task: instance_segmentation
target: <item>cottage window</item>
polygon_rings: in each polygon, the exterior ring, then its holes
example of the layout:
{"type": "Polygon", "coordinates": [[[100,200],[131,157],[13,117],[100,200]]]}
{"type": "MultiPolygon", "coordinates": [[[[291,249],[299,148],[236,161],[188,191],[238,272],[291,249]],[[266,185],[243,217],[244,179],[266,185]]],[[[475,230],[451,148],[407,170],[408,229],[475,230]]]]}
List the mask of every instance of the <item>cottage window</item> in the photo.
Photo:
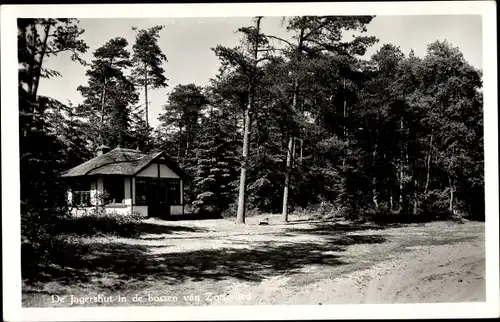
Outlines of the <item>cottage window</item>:
{"type": "Polygon", "coordinates": [[[125,186],[123,177],[108,177],[110,178],[105,178],[103,182],[104,186],[104,196],[106,204],[113,203],[123,203],[125,196],[125,186]]]}
{"type": "Polygon", "coordinates": [[[83,179],[76,180],[71,182],[69,187],[71,192],[71,206],[75,207],[84,206],[91,206],[91,199],[90,190],[91,186],[89,180],[82,178],[83,179]]]}
{"type": "Polygon", "coordinates": [[[181,205],[181,197],[180,180],[176,179],[172,179],[168,181],[168,203],[171,205],[181,205]]]}
{"type": "Polygon", "coordinates": [[[147,197],[148,185],[148,181],[145,179],[136,178],[135,181],[135,190],[136,188],[135,195],[135,204],[138,205],[147,205],[147,197]]]}

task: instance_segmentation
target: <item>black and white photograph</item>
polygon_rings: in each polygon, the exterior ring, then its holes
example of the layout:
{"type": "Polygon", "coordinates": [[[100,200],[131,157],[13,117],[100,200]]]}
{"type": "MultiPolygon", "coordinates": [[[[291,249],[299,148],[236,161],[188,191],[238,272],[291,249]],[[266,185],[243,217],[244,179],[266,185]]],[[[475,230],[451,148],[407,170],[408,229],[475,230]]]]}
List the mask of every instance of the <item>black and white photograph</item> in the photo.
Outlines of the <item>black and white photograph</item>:
{"type": "MultiPolygon", "coordinates": [[[[242,5],[239,14],[186,6],[183,16],[169,13],[169,5],[144,5],[144,10],[120,14],[121,5],[108,5],[105,15],[96,5],[57,11],[58,5],[39,11],[17,8],[7,22],[7,8],[2,8],[2,174],[3,200],[12,207],[4,210],[4,267],[12,264],[17,275],[3,276],[14,288],[3,293],[23,309],[108,308],[121,313],[121,319],[147,317],[127,314],[126,308],[192,310],[215,309],[236,308],[232,319],[247,319],[262,306],[273,313],[266,318],[296,318],[285,310],[317,310],[325,317],[343,305],[354,304],[358,312],[367,304],[426,304],[473,305],[467,315],[498,314],[498,244],[498,216],[498,157],[496,82],[496,43],[485,44],[486,20],[494,22],[495,3],[481,0],[467,11],[464,2],[448,15],[445,3],[438,12],[428,13],[401,9],[385,14],[370,3],[372,10],[342,11],[339,4],[330,3],[327,11],[306,11],[316,4],[291,4],[292,10],[266,9],[266,5],[242,5]]],[[[429,313],[411,305],[415,317],[429,313]]],[[[224,317],[213,312],[197,318],[224,317]]],[[[67,310],[63,319],[78,318],[67,310]]],[[[37,320],[43,316],[31,315],[22,319],[37,320]]],[[[176,321],[187,318],[178,312],[176,321]]]]}

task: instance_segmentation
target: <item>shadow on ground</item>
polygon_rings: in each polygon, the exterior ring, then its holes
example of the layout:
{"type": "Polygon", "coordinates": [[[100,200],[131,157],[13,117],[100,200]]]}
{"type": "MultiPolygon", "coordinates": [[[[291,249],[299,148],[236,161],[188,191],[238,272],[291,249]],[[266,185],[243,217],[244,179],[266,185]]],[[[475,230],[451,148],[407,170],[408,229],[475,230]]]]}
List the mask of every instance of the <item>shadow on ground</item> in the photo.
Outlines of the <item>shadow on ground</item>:
{"type": "Polygon", "coordinates": [[[143,222],[139,224],[139,230],[141,234],[168,234],[176,232],[207,232],[208,230],[202,228],[194,227],[183,226],[167,225],[160,225],[152,223],[143,222]]]}
{"type": "Polygon", "coordinates": [[[174,215],[162,218],[159,218],[168,221],[179,221],[200,220],[208,220],[219,219],[223,219],[222,215],[219,213],[197,213],[193,214],[190,214],[174,215]]]}
{"type": "Polygon", "coordinates": [[[306,222],[308,221],[297,221],[296,223],[299,224],[309,223],[313,226],[309,228],[294,228],[293,225],[295,222],[291,222],[291,227],[287,227],[284,232],[290,234],[296,234],[327,235],[334,235],[338,233],[346,233],[358,231],[371,230],[382,230],[384,229],[402,227],[402,224],[384,224],[382,225],[374,223],[353,223],[351,222],[345,223],[322,221],[306,222]]]}
{"type": "Polygon", "coordinates": [[[29,284],[40,282],[56,281],[64,285],[74,285],[89,283],[98,283],[98,279],[107,278],[113,281],[112,285],[106,286],[112,291],[126,289],[127,283],[141,281],[160,281],[173,285],[189,281],[211,280],[215,281],[235,278],[244,281],[258,282],[268,277],[297,273],[307,265],[320,265],[335,266],[348,264],[342,254],[350,245],[383,243],[387,239],[380,235],[346,235],[345,232],[354,230],[334,230],[330,229],[330,236],[316,242],[305,242],[283,243],[269,242],[242,249],[231,248],[213,249],[156,254],[151,252],[153,248],[144,246],[115,243],[68,244],[67,247],[58,247],[57,251],[43,262],[47,264],[29,265],[29,258],[23,257],[23,280],[29,284]]]}

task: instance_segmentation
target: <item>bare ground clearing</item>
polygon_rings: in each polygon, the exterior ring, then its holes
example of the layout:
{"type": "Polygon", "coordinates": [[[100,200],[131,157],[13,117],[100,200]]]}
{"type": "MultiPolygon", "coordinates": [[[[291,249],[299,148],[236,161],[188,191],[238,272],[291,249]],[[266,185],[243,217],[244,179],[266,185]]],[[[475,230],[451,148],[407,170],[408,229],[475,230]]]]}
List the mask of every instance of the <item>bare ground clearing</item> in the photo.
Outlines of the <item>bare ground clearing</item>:
{"type": "Polygon", "coordinates": [[[40,268],[36,276],[23,281],[23,307],[71,306],[71,297],[113,296],[112,303],[85,303],[84,306],[179,305],[276,304],[321,304],[441,302],[485,301],[485,262],[484,223],[468,222],[461,224],[446,222],[382,227],[374,224],[356,224],[341,221],[327,222],[291,216],[292,222],[287,225],[280,224],[277,216],[268,216],[270,225],[259,226],[261,216],[248,218],[245,226],[234,224],[232,220],[165,221],[148,220],[143,223],[143,233],[139,239],[113,238],[91,238],[61,251],[61,255],[52,265],[40,268]],[[65,303],[53,303],[51,294],[66,298],[65,303]],[[118,302],[117,295],[127,298],[127,302],[118,302]],[[142,300],[134,302],[133,296],[142,296],[142,300]]]}

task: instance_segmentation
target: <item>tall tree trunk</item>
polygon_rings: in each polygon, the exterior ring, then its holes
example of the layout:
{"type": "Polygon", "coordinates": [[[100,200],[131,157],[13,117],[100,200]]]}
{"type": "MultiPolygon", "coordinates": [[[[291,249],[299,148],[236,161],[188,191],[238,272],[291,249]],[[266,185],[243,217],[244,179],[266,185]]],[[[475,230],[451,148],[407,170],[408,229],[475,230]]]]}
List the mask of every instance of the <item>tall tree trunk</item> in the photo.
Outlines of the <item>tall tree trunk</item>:
{"type": "MultiPolygon", "coordinates": [[[[292,151],[294,140],[292,132],[290,130],[288,141],[288,149],[287,151],[286,162],[285,179],[283,193],[282,216],[282,222],[288,222],[288,201],[289,191],[290,177],[292,161],[292,151]]],[[[298,75],[294,74],[293,79],[293,93],[291,111],[293,113],[295,113],[297,107],[297,103],[299,87],[297,76],[298,75]]],[[[302,51],[302,46],[305,30],[303,27],[301,30],[298,41],[298,45],[296,49],[296,55],[297,61],[301,61],[302,51]]]]}
{"type": "Polygon", "coordinates": [[[303,158],[303,139],[300,139],[300,152],[299,159],[300,164],[302,164],[303,158]]]}
{"type": "Polygon", "coordinates": [[[38,32],[37,31],[35,22],[31,25],[32,40],[30,43],[30,37],[29,32],[26,32],[26,40],[27,48],[29,48],[29,57],[30,57],[27,69],[28,69],[28,73],[26,81],[27,83],[27,92],[30,99],[26,113],[26,124],[24,124],[24,130],[23,134],[25,138],[28,136],[35,120],[35,113],[36,93],[33,92],[34,86],[34,75],[35,67],[37,63],[36,58],[36,41],[38,32]]]}
{"type": "Polygon", "coordinates": [[[33,92],[34,98],[35,96],[36,98],[39,85],[39,81],[41,76],[41,72],[43,60],[47,50],[47,46],[51,24],[51,20],[50,18],[44,30],[44,37],[42,46],[40,56],[36,70],[33,92]]]}
{"type": "Polygon", "coordinates": [[[284,222],[288,222],[288,199],[289,193],[290,177],[292,158],[292,151],[294,147],[294,139],[292,134],[289,134],[289,136],[287,150],[286,166],[284,192],[283,191],[282,217],[282,221],[284,222]]]}
{"type": "Polygon", "coordinates": [[[145,71],[144,69],[145,79],[144,87],[145,89],[145,120],[146,124],[145,133],[145,143],[146,147],[148,143],[149,131],[148,112],[148,72],[146,64],[145,66],[145,71]]]}
{"type": "Polygon", "coordinates": [[[403,206],[403,190],[404,188],[403,179],[404,174],[403,169],[403,165],[401,160],[399,167],[399,201],[399,211],[401,211],[403,206]]]}
{"type": "Polygon", "coordinates": [[[182,126],[179,126],[179,141],[177,155],[177,161],[180,162],[182,146],[182,126]]]}
{"type": "MultiPolygon", "coordinates": [[[[377,185],[376,171],[374,171],[372,179],[372,199],[374,204],[375,210],[379,211],[378,210],[379,206],[378,204],[378,200],[377,185]]],[[[372,154],[373,160],[373,167],[375,170],[376,166],[377,148],[377,143],[375,143],[374,150],[372,154]]]]}
{"type": "Polygon", "coordinates": [[[345,152],[342,163],[342,166],[345,167],[347,156],[348,145],[347,140],[347,123],[346,125],[347,119],[346,106],[345,91],[346,85],[345,80],[345,76],[343,79],[343,88],[344,92],[343,105],[343,115],[344,121],[343,132],[344,140],[346,141],[346,145],[345,152]]]}
{"type": "Polygon", "coordinates": [[[450,191],[449,207],[449,211],[453,216],[454,212],[454,188],[453,181],[450,174],[448,174],[448,176],[450,191]]]}
{"type": "Polygon", "coordinates": [[[186,160],[188,156],[188,153],[190,145],[190,141],[189,134],[186,141],[186,149],[184,155],[184,160],[186,160]]]}
{"type": "MultiPolygon", "coordinates": [[[[404,161],[403,158],[403,154],[401,153],[400,159],[399,170],[399,211],[402,211],[403,205],[403,190],[404,186],[403,181],[404,176],[403,169],[403,165],[404,161]]],[[[402,133],[404,128],[403,125],[403,121],[401,118],[400,125],[401,133],[402,133]]],[[[403,152],[404,148],[400,151],[403,152]]],[[[404,145],[404,141],[402,144],[404,145]]]]}
{"type": "MultiPolygon", "coordinates": [[[[253,77],[249,86],[249,98],[248,105],[244,113],[244,120],[243,143],[242,157],[241,166],[238,205],[236,223],[245,224],[246,199],[246,173],[248,165],[249,138],[250,132],[251,118],[250,114],[254,104],[255,86],[255,77],[253,77]]],[[[255,37],[253,56],[254,60],[253,63],[255,70],[257,67],[257,62],[259,46],[258,39],[260,37],[255,37]]],[[[255,20],[255,25],[257,36],[260,32],[260,22],[263,17],[257,17],[255,20]]]]}
{"type": "Polygon", "coordinates": [[[104,120],[105,102],[106,90],[107,80],[108,79],[104,78],[104,82],[102,91],[101,96],[101,108],[100,119],[99,138],[100,144],[103,145],[104,143],[104,120]]]}
{"type": "MultiPolygon", "coordinates": [[[[418,195],[419,183],[418,178],[419,174],[418,167],[418,163],[419,151],[417,141],[418,143],[418,135],[415,130],[415,129],[412,128],[412,136],[413,140],[412,141],[414,146],[412,149],[413,154],[412,163],[412,174],[413,196],[413,215],[416,216],[418,212],[418,195]]],[[[407,150],[407,155],[408,153],[408,148],[407,150]]],[[[408,161],[409,163],[409,158],[408,161]]]]}
{"type": "MultiPolygon", "coordinates": [[[[36,28],[36,23],[33,23],[31,27],[32,37],[32,39],[30,49],[30,57],[31,59],[28,70],[28,75],[29,79],[28,84],[28,92],[31,97],[35,102],[36,100],[36,92],[35,94],[33,90],[34,88],[34,80],[35,68],[37,64],[36,55],[37,50],[36,47],[36,42],[38,34],[38,32],[36,28]]],[[[29,40],[29,35],[28,38],[29,40]]]]}
{"type": "Polygon", "coordinates": [[[346,80],[344,76],[343,81],[343,108],[344,126],[344,139],[347,140],[347,108],[346,110],[347,104],[345,95],[346,87],[346,80]]]}
{"type": "Polygon", "coordinates": [[[393,190],[391,185],[389,192],[389,210],[392,212],[394,208],[393,203],[393,190]]]}
{"type": "MultiPolygon", "coordinates": [[[[286,159],[286,164],[285,175],[283,195],[282,212],[282,218],[281,218],[284,223],[288,222],[288,200],[289,194],[290,176],[292,164],[292,150],[294,147],[294,139],[292,131],[288,135],[288,141],[286,159]]],[[[294,90],[292,105],[292,111],[295,111],[295,109],[297,98],[297,89],[294,90]]],[[[296,84],[293,88],[297,88],[296,84]]]]}
{"type": "MultiPolygon", "coordinates": [[[[296,138],[295,142],[294,143],[294,153],[293,160],[295,160],[295,144],[297,141],[298,140],[300,141],[299,152],[299,163],[301,166],[303,159],[303,135],[301,132],[300,137],[301,138],[296,138]]],[[[304,104],[304,102],[303,101],[301,105],[302,119],[305,119],[304,104]]]]}
{"type": "Polygon", "coordinates": [[[418,212],[418,181],[416,173],[417,173],[416,169],[413,169],[413,175],[412,173],[413,179],[413,215],[416,216],[418,212]]]}
{"type": "MultiPolygon", "coordinates": [[[[20,35],[24,40],[23,40],[25,43],[27,47],[28,44],[27,37],[27,33],[26,26],[24,26],[19,29],[20,35]]],[[[23,133],[23,138],[26,138],[28,133],[27,134],[28,125],[26,121],[22,122],[20,119],[20,123],[23,133]]],[[[22,111],[23,113],[28,112],[24,109],[26,104],[21,104],[19,105],[20,111],[20,115],[22,111]]],[[[24,89],[24,84],[22,85],[21,85],[24,89]]],[[[21,83],[21,80],[19,80],[19,83],[21,83]]],[[[23,117],[26,119],[26,116],[23,117]]]]}
{"type": "Polygon", "coordinates": [[[431,133],[430,142],[430,146],[427,161],[426,181],[425,185],[424,194],[425,195],[427,195],[430,178],[431,160],[433,148],[432,149],[433,140],[433,136],[431,133]]]}
{"type": "MultiPolygon", "coordinates": [[[[251,120],[249,108],[245,109],[244,118],[243,146],[240,176],[239,196],[238,201],[238,206],[236,222],[239,223],[245,223],[246,191],[246,175],[248,163],[249,138],[250,124],[251,120]]],[[[254,100],[251,97],[250,100],[254,100]]]]}

